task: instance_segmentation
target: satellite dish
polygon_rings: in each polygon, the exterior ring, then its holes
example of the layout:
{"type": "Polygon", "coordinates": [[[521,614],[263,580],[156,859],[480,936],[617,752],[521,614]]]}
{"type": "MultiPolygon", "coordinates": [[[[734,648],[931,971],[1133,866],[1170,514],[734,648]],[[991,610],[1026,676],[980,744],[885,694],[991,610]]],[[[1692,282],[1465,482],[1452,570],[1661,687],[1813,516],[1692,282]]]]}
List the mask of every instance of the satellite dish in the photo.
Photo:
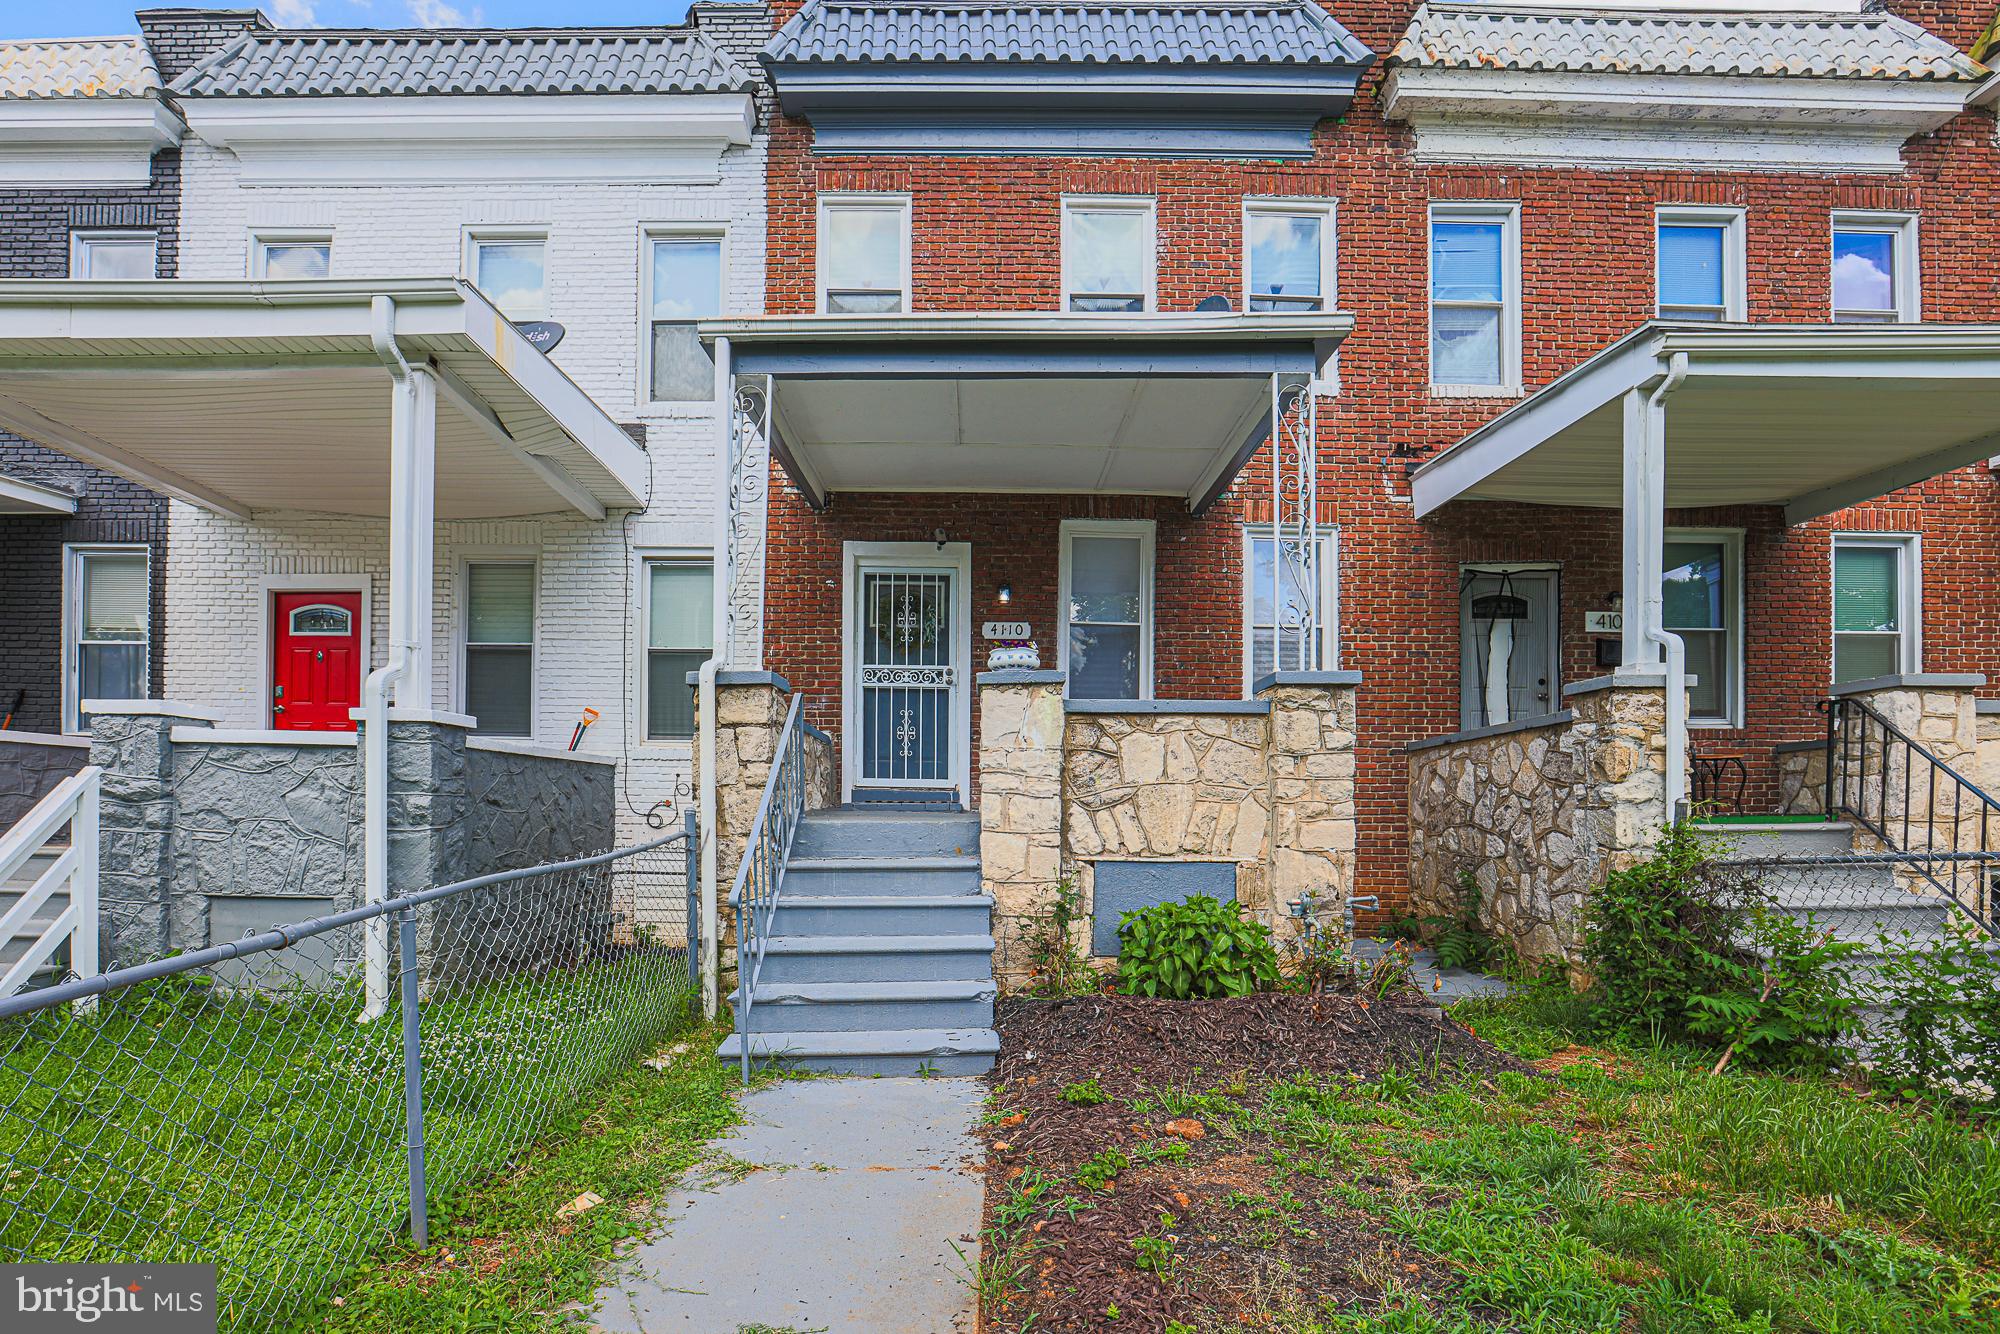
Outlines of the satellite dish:
{"type": "Polygon", "coordinates": [[[1198,313],[1232,313],[1233,308],[1228,298],[1221,295],[1211,295],[1202,299],[1195,308],[1198,313]]]}
{"type": "Polygon", "coordinates": [[[551,321],[517,322],[514,327],[534,346],[544,354],[551,353],[566,335],[565,325],[551,321]]]}

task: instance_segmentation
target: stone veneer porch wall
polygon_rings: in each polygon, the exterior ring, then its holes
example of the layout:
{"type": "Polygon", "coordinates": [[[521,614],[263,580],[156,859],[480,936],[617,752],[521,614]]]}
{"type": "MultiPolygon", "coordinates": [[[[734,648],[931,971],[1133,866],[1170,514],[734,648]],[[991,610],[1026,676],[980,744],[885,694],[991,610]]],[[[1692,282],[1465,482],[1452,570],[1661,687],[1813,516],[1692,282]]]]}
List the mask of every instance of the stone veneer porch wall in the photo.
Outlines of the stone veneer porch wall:
{"type": "Polygon", "coordinates": [[[1004,988],[1018,989],[1032,979],[1029,933],[1049,912],[1065,879],[1074,883],[1084,908],[1076,943],[1087,947],[1097,860],[1234,863],[1238,900],[1284,940],[1298,928],[1290,910],[1307,894],[1338,915],[1353,884],[1356,840],[1354,799],[1355,673],[1281,674],[1260,684],[1256,701],[1065,701],[1062,672],[990,672],[979,677],[982,881],[995,900],[996,974],[1004,988]]]}
{"type": "Polygon", "coordinates": [[[1589,893],[1608,874],[1645,859],[1665,824],[1665,691],[1607,676],[1567,688],[1571,708],[1555,714],[1409,745],[1411,903],[1417,916],[1456,915],[1461,899],[1461,877],[1469,875],[1480,890],[1480,922],[1524,959],[1579,963],[1584,909],[1589,893]]]}
{"type": "Polygon", "coordinates": [[[40,734],[0,732],[0,835],[22,819],[47,793],[82,769],[89,761],[89,743],[78,738],[40,734]]]}
{"type": "MultiPolygon", "coordinates": [[[[730,943],[733,926],[726,902],[769,777],[779,738],[791,705],[792,689],[785,677],[765,671],[722,671],[717,676],[717,779],[718,901],[724,945],[730,943]]],[[[816,727],[805,724],[806,810],[826,809],[839,803],[839,785],[830,738],[816,727]]],[[[694,791],[700,790],[700,744],[695,745],[693,763],[694,791]]],[[[689,673],[689,686],[694,687],[699,673],[689,673]]]]}

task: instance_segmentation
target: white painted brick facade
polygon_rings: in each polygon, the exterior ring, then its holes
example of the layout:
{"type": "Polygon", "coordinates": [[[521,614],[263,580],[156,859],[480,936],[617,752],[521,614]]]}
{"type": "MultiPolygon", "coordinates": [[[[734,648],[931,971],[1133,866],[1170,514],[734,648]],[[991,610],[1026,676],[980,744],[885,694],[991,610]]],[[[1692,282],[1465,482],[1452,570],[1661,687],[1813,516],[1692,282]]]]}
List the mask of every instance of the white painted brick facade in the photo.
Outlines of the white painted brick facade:
{"type": "MultiPolygon", "coordinates": [[[[694,186],[374,187],[251,188],[240,185],[235,157],[190,139],[184,151],[181,275],[196,280],[246,277],[256,232],[305,229],[331,232],[337,277],[431,277],[461,275],[467,232],[485,226],[545,229],[549,316],[569,331],[552,358],[616,420],[646,423],[653,490],[645,510],[592,522],[573,515],[439,524],[436,545],[436,698],[441,707],[458,708],[457,600],[466,556],[504,551],[538,558],[536,740],[565,745],[584,706],[602,711],[586,748],[623,756],[620,839],[644,833],[643,813],[664,798],[674,798],[674,825],[685,807],[688,743],[646,743],[638,711],[641,674],[638,562],[647,551],[709,555],[715,527],[717,426],[712,405],[648,405],[641,403],[641,239],[648,227],[696,224],[725,234],[725,312],[759,313],[764,291],[764,142],[724,154],[718,184],[694,186]]],[[[340,516],[267,512],[249,525],[176,502],[172,509],[166,599],[167,697],[224,708],[229,726],[265,727],[263,607],[273,577],[368,575],[372,583],[373,658],[386,657],[386,522],[340,516]]],[[[737,635],[738,661],[756,661],[758,628],[750,619],[737,635]]],[[[759,569],[744,571],[742,603],[756,607],[759,569]]],[[[282,430],[274,432],[272,467],[282,467],[282,430]]]]}

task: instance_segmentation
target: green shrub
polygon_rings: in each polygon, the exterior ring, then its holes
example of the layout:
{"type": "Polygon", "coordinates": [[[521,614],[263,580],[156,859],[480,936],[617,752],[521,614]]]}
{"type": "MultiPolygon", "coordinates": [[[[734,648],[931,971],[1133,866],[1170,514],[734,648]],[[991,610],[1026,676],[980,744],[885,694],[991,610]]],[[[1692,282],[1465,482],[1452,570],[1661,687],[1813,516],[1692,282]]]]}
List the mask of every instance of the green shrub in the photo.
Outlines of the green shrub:
{"type": "Polygon", "coordinates": [[[1097,1106],[1108,1100],[1108,1096],[1103,1090],[1097,1077],[1093,1076],[1084,1080],[1069,1084],[1061,1090],[1060,1096],[1065,1103],[1078,1106],[1097,1106]]]}
{"type": "Polygon", "coordinates": [[[1277,957],[1269,929],[1244,917],[1237,902],[1223,903],[1202,894],[1183,901],[1164,903],[1122,916],[1120,928],[1119,987],[1128,994],[1181,1000],[1245,995],[1274,988],[1278,981],[1277,957]]]}
{"type": "Polygon", "coordinates": [[[1130,1166],[1129,1157],[1122,1151],[1114,1146],[1100,1151],[1078,1169],[1076,1180],[1079,1185],[1093,1191],[1104,1191],[1124,1171],[1130,1166]]]}
{"type": "Polygon", "coordinates": [[[1047,912],[1031,917],[1026,929],[1025,940],[1031,974],[1030,990],[1035,994],[1056,997],[1089,995],[1099,990],[1099,979],[1078,941],[1081,925],[1086,921],[1079,888],[1071,878],[1060,880],[1047,912]]]}
{"type": "Polygon", "coordinates": [[[1497,943],[1482,925],[1479,916],[1482,898],[1478,883],[1469,872],[1461,872],[1457,880],[1458,887],[1452,913],[1428,916],[1422,922],[1423,932],[1440,967],[1459,969],[1481,969],[1495,956],[1497,943]]]}
{"type": "Polygon", "coordinates": [[[1907,1090],[1951,1089],[1973,1102],[2000,1106],[2000,955],[1985,948],[1986,939],[1970,927],[1954,921],[1950,932],[1915,948],[1906,940],[1884,939],[1881,949],[1882,1029],[1869,1049],[1879,1079],[1907,1090]]]}
{"type": "Polygon", "coordinates": [[[1669,825],[1652,859],[1611,875],[1590,900],[1585,921],[1585,963],[1595,980],[1591,1016],[1599,1029],[1630,1038],[1718,1045],[1760,1065],[1824,1064],[1838,1039],[1855,1027],[1853,1006],[1842,994],[1845,958],[1856,948],[1813,934],[1772,903],[1757,879],[1712,865],[1712,852],[1688,822],[1669,825]]]}

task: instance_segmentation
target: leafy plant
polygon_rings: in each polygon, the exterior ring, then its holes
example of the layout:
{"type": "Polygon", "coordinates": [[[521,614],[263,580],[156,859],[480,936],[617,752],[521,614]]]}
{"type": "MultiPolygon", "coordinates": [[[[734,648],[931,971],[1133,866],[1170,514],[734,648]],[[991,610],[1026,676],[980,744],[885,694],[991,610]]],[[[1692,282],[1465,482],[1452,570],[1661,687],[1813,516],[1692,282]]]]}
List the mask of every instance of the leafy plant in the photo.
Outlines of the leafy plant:
{"type": "Polygon", "coordinates": [[[1689,1029],[1694,1033],[1727,1041],[1712,1073],[1719,1073],[1739,1054],[1754,1064],[1775,1066],[1828,1065],[1836,1044],[1858,1026],[1855,1002],[1842,994],[1843,964],[1862,947],[1807,928],[1782,909],[1754,903],[1748,910],[1750,950],[1710,956],[1705,962],[1727,983],[1723,989],[1690,997],[1689,1029]]]}
{"type": "Polygon", "coordinates": [[[1883,939],[1879,966],[1884,1010],[1880,1029],[1870,1052],[1878,1077],[1888,1084],[1908,1090],[1950,1089],[1971,1102],[2000,1107],[2000,958],[1975,929],[1954,921],[1948,932],[1919,946],[1903,939],[1883,939]]]}
{"type": "Polygon", "coordinates": [[[1120,928],[1119,988],[1131,994],[1180,1000],[1245,995],[1274,988],[1278,981],[1277,957],[1269,929],[1244,917],[1238,902],[1225,904],[1207,895],[1198,895],[1182,901],[1164,903],[1123,915],[1120,928]]]}
{"type": "Polygon", "coordinates": [[[1457,891],[1452,913],[1423,918],[1424,931],[1440,967],[1458,969],[1478,969],[1484,967],[1495,952],[1497,943],[1481,924],[1480,915],[1482,893],[1471,871],[1461,871],[1457,878],[1457,891]]]}
{"type": "Polygon", "coordinates": [[[1090,1159],[1077,1171],[1076,1180],[1079,1185],[1094,1191],[1104,1191],[1130,1164],[1126,1153],[1112,1146],[1101,1151],[1090,1159]]]}
{"type": "Polygon", "coordinates": [[[1281,966],[1286,990],[1306,994],[1352,991],[1357,982],[1356,961],[1343,934],[1308,916],[1301,933],[1283,946],[1281,966]]]}
{"type": "Polygon", "coordinates": [[[1066,1103],[1076,1106],[1097,1106],[1108,1100],[1108,1095],[1103,1090],[1097,1077],[1093,1076],[1068,1085],[1061,1090],[1060,1097],[1066,1103]]]}
{"type": "Polygon", "coordinates": [[[1024,934],[1033,982],[1030,989],[1043,996],[1066,997],[1092,994],[1100,989],[1100,979],[1078,941],[1086,919],[1078,886],[1067,876],[1058,883],[1048,911],[1031,918],[1024,934]]]}
{"type": "Polygon", "coordinates": [[[1135,1253],[1135,1264],[1138,1269],[1152,1272],[1163,1277],[1172,1272],[1176,1262],[1177,1238],[1171,1230],[1179,1220],[1170,1211],[1159,1215],[1159,1231],[1146,1233],[1132,1239],[1131,1245],[1135,1253]]]}

